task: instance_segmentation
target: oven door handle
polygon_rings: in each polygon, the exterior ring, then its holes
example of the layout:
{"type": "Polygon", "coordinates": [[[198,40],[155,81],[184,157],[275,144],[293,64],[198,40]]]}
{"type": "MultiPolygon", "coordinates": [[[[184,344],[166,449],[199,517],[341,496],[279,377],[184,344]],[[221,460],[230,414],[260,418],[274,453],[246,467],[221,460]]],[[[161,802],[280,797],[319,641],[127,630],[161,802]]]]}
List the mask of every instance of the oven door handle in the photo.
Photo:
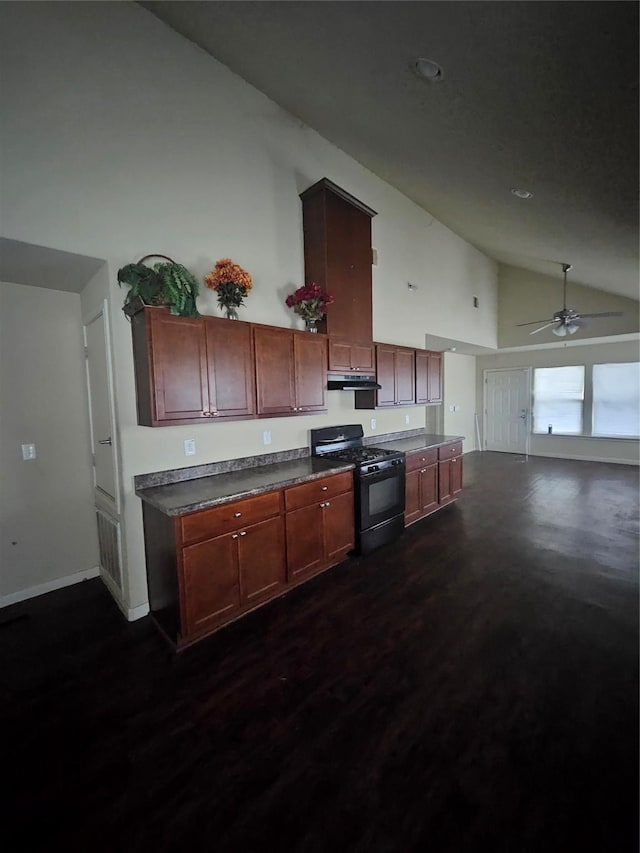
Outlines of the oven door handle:
{"type": "Polygon", "coordinates": [[[388,468],[383,471],[368,473],[364,473],[360,475],[360,482],[363,484],[369,484],[389,479],[396,477],[400,478],[405,476],[405,465],[403,464],[388,468]]]}

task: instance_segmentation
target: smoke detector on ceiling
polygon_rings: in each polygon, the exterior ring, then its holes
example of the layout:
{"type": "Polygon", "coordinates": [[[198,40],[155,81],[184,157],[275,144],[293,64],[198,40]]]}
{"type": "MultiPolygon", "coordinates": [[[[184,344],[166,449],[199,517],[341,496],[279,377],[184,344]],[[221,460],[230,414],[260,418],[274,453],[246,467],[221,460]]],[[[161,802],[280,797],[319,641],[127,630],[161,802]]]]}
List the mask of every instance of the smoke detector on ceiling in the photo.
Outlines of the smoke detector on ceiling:
{"type": "Polygon", "coordinates": [[[439,82],[443,77],[443,71],[441,66],[434,61],[426,58],[417,58],[409,64],[416,76],[429,82],[439,82]]]}

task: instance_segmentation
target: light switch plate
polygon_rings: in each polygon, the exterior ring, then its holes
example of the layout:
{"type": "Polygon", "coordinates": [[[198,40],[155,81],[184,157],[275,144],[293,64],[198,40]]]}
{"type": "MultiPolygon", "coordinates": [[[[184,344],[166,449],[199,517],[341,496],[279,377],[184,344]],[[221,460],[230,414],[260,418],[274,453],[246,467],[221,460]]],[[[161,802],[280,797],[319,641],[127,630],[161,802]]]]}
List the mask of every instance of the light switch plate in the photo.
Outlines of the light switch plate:
{"type": "Polygon", "coordinates": [[[185,456],[192,456],[196,455],[196,444],[195,439],[191,438],[193,439],[188,439],[184,440],[184,452],[185,456]]]}
{"type": "Polygon", "coordinates": [[[264,431],[263,432],[263,445],[267,446],[271,444],[272,436],[271,437],[271,432],[272,431],[266,430],[264,431]]]}
{"type": "Polygon", "coordinates": [[[35,444],[31,443],[21,445],[22,453],[22,457],[24,461],[36,459],[36,451],[35,444]]]}
{"type": "Polygon", "coordinates": [[[410,424],[410,417],[407,413],[405,416],[405,424],[408,425],[410,424]]]}
{"type": "Polygon", "coordinates": [[[370,423],[371,425],[371,430],[376,430],[377,426],[377,423],[375,418],[372,418],[370,423]]]}

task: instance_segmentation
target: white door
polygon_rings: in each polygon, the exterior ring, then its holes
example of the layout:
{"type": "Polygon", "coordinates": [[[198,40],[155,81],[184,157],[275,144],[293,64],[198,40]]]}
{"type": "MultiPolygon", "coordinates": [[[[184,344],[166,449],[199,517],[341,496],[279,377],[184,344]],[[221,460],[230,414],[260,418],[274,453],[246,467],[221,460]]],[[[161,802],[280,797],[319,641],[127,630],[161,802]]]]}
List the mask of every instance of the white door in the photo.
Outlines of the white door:
{"type": "Polygon", "coordinates": [[[115,419],[114,415],[109,340],[105,306],[102,311],[84,326],[87,366],[94,474],[94,485],[96,492],[96,502],[105,505],[117,514],[118,510],[118,497],[115,444],[115,419]]]}
{"type": "Polygon", "coordinates": [[[529,369],[484,370],[485,403],[484,407],[485,445],[486,450],[523,454],[528,453],[530,425],[531,378],[529,369]]]}

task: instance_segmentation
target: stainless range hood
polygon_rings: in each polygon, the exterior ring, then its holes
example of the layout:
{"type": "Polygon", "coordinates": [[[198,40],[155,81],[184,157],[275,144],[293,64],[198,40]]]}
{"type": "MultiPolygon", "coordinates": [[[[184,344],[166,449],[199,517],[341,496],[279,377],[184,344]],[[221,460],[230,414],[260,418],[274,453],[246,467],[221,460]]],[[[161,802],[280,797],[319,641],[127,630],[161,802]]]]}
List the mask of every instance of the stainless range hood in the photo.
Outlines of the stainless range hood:
{"type": "Polygon", "coordinates": [[[355,375],[350,374],[344,375],[329,374],[328,378],[327,387],[328,390],[377,390],[382,387],[377,383],[375,375],[365,375],[367,374],[355,375]]]}

